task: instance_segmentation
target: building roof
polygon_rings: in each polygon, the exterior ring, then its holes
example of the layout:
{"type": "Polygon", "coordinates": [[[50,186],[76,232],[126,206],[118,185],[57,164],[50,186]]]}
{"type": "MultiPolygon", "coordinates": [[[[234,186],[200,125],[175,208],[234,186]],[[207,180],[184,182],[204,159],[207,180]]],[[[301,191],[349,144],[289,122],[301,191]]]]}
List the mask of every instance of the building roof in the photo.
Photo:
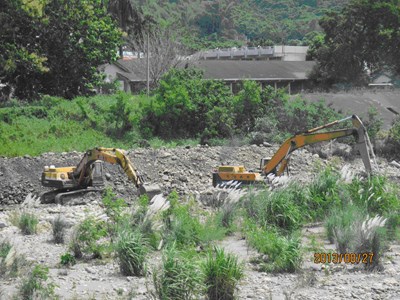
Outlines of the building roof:
{"type": "MultiPolygon", "coordinates": [[[[239,60],[198,60],[188,65],[204,70],[204,77],[207,79],[217,79],[227,81],[237,81],[245,79],[263,81],[298,80],[306,80],[308,74],[316,63],[312,61],[261,61],[239,60]]],[[[143,72],[143,61],[139,59],[133,60],[119,60],[113,64],[121,68],[119,74],[131,81],[146,81],[146,76],[143,72]]]]}
{"type": "Polygon", "coordinates": [[[218,79],[227,81],[231,81],[247,79],[258,80],[307,80],[307,75],[312,69],[315,64],[313,61],[258,61],[236,60],[201,60],[194,63],[197,67],[204,70],[205,79],[218,79]]]}

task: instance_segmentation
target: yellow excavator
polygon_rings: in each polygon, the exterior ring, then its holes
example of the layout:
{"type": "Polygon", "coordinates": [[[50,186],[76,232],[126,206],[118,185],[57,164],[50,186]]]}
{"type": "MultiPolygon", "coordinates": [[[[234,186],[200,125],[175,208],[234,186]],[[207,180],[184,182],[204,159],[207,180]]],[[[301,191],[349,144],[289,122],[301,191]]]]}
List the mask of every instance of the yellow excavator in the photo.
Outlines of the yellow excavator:
{"type": "Polygon", "coordinates": [[[146,190],[143,177],[139,174],[123,150],[114,148],[107,148],[97,147],[86,152],[77,166],[71,167],[65,167],[45,166],[41,178],[42,186],[57,188],[55,190],[41,194],[41,203],[47,203],[55,201],[57,203],[64,203],[66,198],[93,191],[102,191],[104,186],[103,166],[103,162],[114,164],[118,164],[124,171],[128,177],[134,184],[138,190],[139,195],[146,194],[146,190]]]}
{"type": "Polygon", "coordinates": [[[288,165],[291,153],[296,150],[307,145],[353,135],[356,141],[356,147],[360,153],[367,173],[371,173],[372,170],[368,148],[369,140],[366,129],[358,116],[353,115],[346,118],[339,120],[314,128],[302,133],[299,133],[286,140],[280,147],[271,159],[265,158],[261,159],[260,165],[261,173],[247,171],[244,166],[219,166],[213,173],[213,186],[215,187],[221,184],[225,184],[229,182],[237,182],[243,184],[251,184],[260,182],[264,182],[264,177],[270,174],[279,176],[283,174],[288,165]],[[351,119],[353,124],[353,128],[336,130],[328,132],[319,132],[320,130],[328,128],[348,120],[351,119]]]}

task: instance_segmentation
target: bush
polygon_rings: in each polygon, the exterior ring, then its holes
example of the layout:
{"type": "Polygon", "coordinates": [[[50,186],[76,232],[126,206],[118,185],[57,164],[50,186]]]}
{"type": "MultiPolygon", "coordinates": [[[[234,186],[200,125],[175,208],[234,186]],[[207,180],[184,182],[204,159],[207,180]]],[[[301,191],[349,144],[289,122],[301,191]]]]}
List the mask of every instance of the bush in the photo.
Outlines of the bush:
{"type": "Polygon", "coordinates": [[[25,212],[22,212],[19,218],[18,225],[18,226],[21,230],[21,232],[25,235],[31,235],[36,233],[37,231],[37,225],[39,222],[37,218],[34,214],[25,212]]]}
{"type": "Polygon", "coordinates": [[[180,252],[176,248],[174,244],[163,251],[162,268],[154,268],[153,273],[153,282],[155,289],[155,295],[157,299],[164,300],[172,299],[181,300],[191,299],[195,298],[201,287],[201,277],[197,269],[197,265],[191,258],[187,258],[180,252]]]}
{"type": "Polygon", "coordinates": [[[25,279],[23,279],[21,284],[19,288],[19,293],[20,299],[24,300],[39,299],[58,299],[54,292],[55,284],[51,283],[45,283],[48,279],[48,268],[44,267],[40,265],[36,265],[25,279]]]}
{"type": "Polygon", "coordinates": [[[231,104],[232,102],[232,94],[229,89],[223,82],[214,80],[204,80],[202,71],[193,69],[172,69],[163,76],[156,94],[154,101],[143,108],[143,117],[140,122],[141,130],[144,135],[152,135],[167,139],[193,137],[200,136],[204,140],[216,137],[225,137],[232,134],[233,121],[231,104]]]}
{"type": "Polygon", "coordinates": [[[61,255],[60,260],[61,265],[66,266],[71,266],[75,264],[76,262],[76,260],[74,256],[69,253],[64,253],[66,254],[61,255]]]}
{"type": "Polygon", "coordinates": [[[398,159],[400,159],[400,117],[397,117],[394,121],[391,128],[390,128],[388,137],[386,140],[385,144],[387,151],[386,149],[388,155],[391,155],[398,159]]]}
{"type": "Polygon", "coordinates": [[[88,217],[79,224],[73,233],[70,248],[76,258],[82,258],[84,254],[90,255],[94,258],[101,258],[106,254],[108,246],[107,241],[106,243],[105,238],[108,234],[107,229],[107,224],[103,221],[97,220],[92,217],[88,217]]]}
{"type": "Polygon", "coordinates": [[[298,233],[293,233],[288,237],[281,234],[275,229],[265,229],[259,226],[252,220],[247,220],[245,225],[244,232],[249,245],[255,248],[258,252],[267,256],[267,260],[259,261],[259,270],[267,272],[294,272],[300,268],[301,262],[300,239],[298,233]]]}
{"type": "Polygon", "coordinates": [[[398,212],[400,208],[400,202],[398,201],[399,193],[397,186],[390,182],[387,177],[379,175],[373,175],[364,180],[355,178],[348,187],[353,202],[359,206],[364,208],[368,213],[373,214],[386,215],[386,214],[398,212]]]}
{"type": "Polygon", "coordinates": [[[125,201],[123,199],[117,198],[110,188],[107,188],[104,193],[102,200],[102,202],[105,208],[105,212],[107,216],[111,219],[112,222],[116,224],[117,223],[123,218],[122,214],[124,209],[127,205],[125,201]]]}
{"type": "Polygon", "coordinates": [[[257,194],[249,194],[248,198],[244,200],[243,206],[244,205],[248,216],[257,222],[261,226],[266,228],[268,225],[277,226],[282,229],[290,232],[300,227],[303,221],[303,217],[298,205],[295,204],[294,194],[291,189],[283,188],[282,189],[276,190],[272,192],[265,190],[257,194]]]}
{"type": "Polygon", "coordinates": [[[14,247],[6,240],[0,240],[0,278],[16,277],[20,276],[22,272],[28,264],[24,256],[18,255],[14,247]]]}
{"type": "Polygon", "coordinates": [[[355,229],[362,221],[366,216],[366,212],[354,205],[347,205],[343,207],[332,207],[331,211],[325,221],[325,226],[327,237],[330,241],[335,243],[337,249],[340,253],[344,253],[349,252],[353,248],[355,229]]]}
{"type": "Polygon", "coordinates": [[[330,167],[326,167],[322,172],[320,172],[317,176],[308,186],[309,200],[308,204],[309,206],[308,208],[313,220],[323,220],[326,214],[330,208],[336,206],[340,206],[341,201],[340,196],[340,191],[342,190],[342,186],[339,184],[340,180],[340,175],[337,171],[330,167]]]}
{"type": "Polygon", "coordinates": [[[67,225],[67,224],[64,218],[60,215],[59,215],[53,220],[52,225],[53,235],[53,239],[55,243],[64,243],[65,230],[67,225]]]}
{"type": "Polygon", "coordinates": [[[235,289],[239,280],[243,278],[243,266],[239,264],[237,258],[233,255],[225,253],[223,249],[214,248],[214,251],[209,250],[206,260],[202,265],[203,272],[205,277],[204,282],[206,286],[206,293],[209,300],[229,300],[234,298],[235,289]]]}
{"type": "Polygon", "coordinates": [[[116,240],[114,243],[114,248],[116,255],[117,260],[118,258],[121,274],[128,276],[139,276],[144,275],[145,271],[145,260],[148,250],[147,242],[140,231],[134,230],[128,226],[119,226],[118,228],[116,240]]]}
{"type": "Polygon", "coordinates": [[[377,216],[370,218],[367,213],[358,207],[353,205],[349,205],[341,209],[334,209],[326,220],[325,224],[327,230],[327,234],[329,238],[334,240],[338,252],[343,253],[357,253],[361,255],[365,253],[373,253],[372,260],[368,259],[365,265],[368,269],[374,269],[380,266],[380,259],[385,248],[385,243],[387,239],[385,225],[387,219],[377,216]]]}

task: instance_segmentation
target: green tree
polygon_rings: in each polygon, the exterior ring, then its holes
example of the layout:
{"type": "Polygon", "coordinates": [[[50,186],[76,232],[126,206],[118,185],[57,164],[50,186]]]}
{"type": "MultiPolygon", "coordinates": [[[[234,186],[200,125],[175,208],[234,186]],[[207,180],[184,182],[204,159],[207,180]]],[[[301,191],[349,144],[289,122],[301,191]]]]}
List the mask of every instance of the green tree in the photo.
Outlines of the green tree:
{"type": "MultiPolygon", "coordinates": [[[[5,99],[14,87],[16,97],[31,97],[34,89],[42,88],[38,76],[48,71],[46,64],[47,59],[38,45],[39,40],[38,38],[40,30],[39,25],[41,12],[23,4],[20,0],[0,0],[0,5],[1,9],[0,14],[0,81],[6,85],[2,92],[5,99]]],[[[0,101],[2,95],[0,93],[0,101]]]]}
{"type": "Polygon", "coordinates": [[[71,98],[76,95],[87,94],[100,79],[97,67],[116,58],[116,50],[120,42],[121,33],[109,15],[101,0],[56,0],[44,1],[0,0],[0,6],[3,10],[0,14],[0,26],[2,30],[0,34],[0,80],[7,85],[9,89],[14,89],[15,97],[31,100],[42,94],[56,95],[71,98]]]}
{"type": "Polygon", "coordinates": [[[212,80],[205,80],[201,71],[189,68],[190,69],[173,69],[166,73],[161,79],[156,98],[149,106],[144,109],[144,117],[141,122],[142,129],[146,132],[166,138],[190,137],[199,136],[206,138],[230,136],[233,122],[231,105],[232,95],[229,89],[223,82],[212,80]]]}
{"type": "Polygon", "coordinates": [[[316,82],[329,86],[335,83],[350,83],[354,85],[364,85],[367,81],[367,68],[373,72],[382,68],[389,69],[395,73],[400,74],[400,59],[398,55],[398,49],[400,45],[400,5],[400,1],[374,0],[353,0],[340,12],[330,12],[324,16],[320,23],[325,35],[322,44],[320,38],[315,39],[312,48],[314,57],[319,61],[311,76],[316,82]]]}

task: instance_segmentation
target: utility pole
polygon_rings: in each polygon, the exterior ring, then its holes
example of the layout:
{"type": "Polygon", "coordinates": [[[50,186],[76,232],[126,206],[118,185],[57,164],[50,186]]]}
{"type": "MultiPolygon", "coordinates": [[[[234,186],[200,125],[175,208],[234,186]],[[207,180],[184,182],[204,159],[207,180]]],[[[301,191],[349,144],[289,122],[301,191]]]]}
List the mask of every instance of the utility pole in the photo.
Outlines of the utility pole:
{"type": "Polygon", "coordinates": [[[149,29],[148,27],[147,34],[147,48],[146,52],[147,66],[147,96],[149,96],[150,87],[149,82],[150,84],[150,70],[149,53],[149,29]]]}

